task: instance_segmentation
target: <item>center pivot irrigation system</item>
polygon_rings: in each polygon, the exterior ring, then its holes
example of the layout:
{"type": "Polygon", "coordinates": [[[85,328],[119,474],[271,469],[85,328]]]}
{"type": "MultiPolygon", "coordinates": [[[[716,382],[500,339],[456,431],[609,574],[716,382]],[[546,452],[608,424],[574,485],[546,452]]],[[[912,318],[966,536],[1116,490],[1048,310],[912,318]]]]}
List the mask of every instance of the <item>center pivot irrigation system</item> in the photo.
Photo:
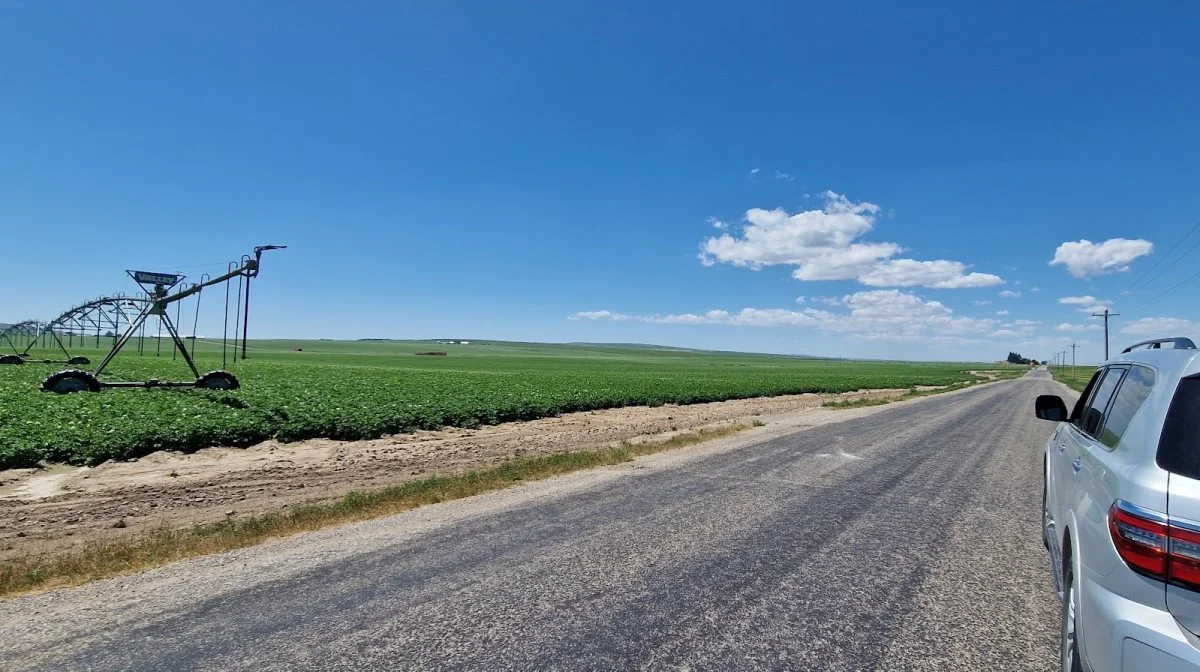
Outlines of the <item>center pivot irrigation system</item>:
{"type": "Polygon", "coordinates": [[[54,363],[64,363],[72,365],[87,365],[91,363],[86,356],[71,354],[77,340],[81,347],[94,336],[96,348],[100,345],[101,332],[107,329],[110,334],[120,330],[122,323],[129,324],[147,299],[130,297],[118,295],[93,299],[70,308],[49,322],[27,321],[11,325],[0,332],[0,340],[13,350],[13,354],[0,355],[0,364],[22,364],[27,362],[54,363]],[[31,359],[30,350],[40,345],[43,349],[56,347],[65,355],[65,360],[31,359]]]}
{"type": "MultiPolygon", "coordinates": [[[[200,293],[207,287],[238,280],[238,294],[234,301],[235,311],[234,342],[236,355],[238,320],[242,321],[242,357],[245,359],[251,279],[259,275],[263,251],[287,248],[278,244],[254,247],[253,256],[245,255],[238,262],[230,262],[227,272],[215,278],[202,277],[200,282],[176,289],[184,279],[183,275],[137,271],[127,272],[146,292],[147,298],[132,299],[121,297],[114,299],[101,299],[76,307],[45,326],[45,333],[51,334],[63,351],[70,357],[60,338],[63,331],[73,333],[67,326],[81,314],[91,314],[83,308],[99,304],[105,311],[115,307],[116,320],[109,320],[115,334],[124,318],[124,330],[103,359],[92,372],[74,369],[61,371],[48,376],[42,383],[42,390],[63,394],[82,391],[98,391],[107,387],[190,387],[225,390],[237,389],[240,385],[236,377],[224,369],[201,374],[194,361],[195,325],[193,321],[192,353],[177,331],[182,300],[196,296],[196,321],[199,316],[200,293]],[[146,322],[152,315],[158,318],[160,331],[165,328],[178,353],[185,361],[195,377],[193,381],[101,381],[98,377],[140,329],[144,332],[146,322]],[[124,308],[136,307],[139,311],[131,317],[124,308]],[[173,303],[176,309],[174,321],[168,309],[173,303]],[[241,299],[243,281],[245,285],[244,311],[241,299]]],[[[229,309],[229,291],[226,287],[223,334],[228,333],[229,309]]],[[[226,340],[222,338],[222,353],[224,358],[226,340]]]]}

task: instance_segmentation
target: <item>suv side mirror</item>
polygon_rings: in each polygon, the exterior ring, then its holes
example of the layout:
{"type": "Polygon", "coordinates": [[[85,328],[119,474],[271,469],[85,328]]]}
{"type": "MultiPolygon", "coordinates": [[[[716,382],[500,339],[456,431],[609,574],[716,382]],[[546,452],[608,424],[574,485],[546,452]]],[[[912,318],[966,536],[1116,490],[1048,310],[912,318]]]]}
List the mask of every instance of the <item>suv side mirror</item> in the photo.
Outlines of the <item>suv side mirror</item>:
{"type": "Polygon", "coordinates": [[[1041,395],[1036,398],[1035,405],[1035,415],[1040,419],[1058,422],[1066,421],[1069,415],[1065,403],[1062,398],[1056,395],[1041,395]]]}

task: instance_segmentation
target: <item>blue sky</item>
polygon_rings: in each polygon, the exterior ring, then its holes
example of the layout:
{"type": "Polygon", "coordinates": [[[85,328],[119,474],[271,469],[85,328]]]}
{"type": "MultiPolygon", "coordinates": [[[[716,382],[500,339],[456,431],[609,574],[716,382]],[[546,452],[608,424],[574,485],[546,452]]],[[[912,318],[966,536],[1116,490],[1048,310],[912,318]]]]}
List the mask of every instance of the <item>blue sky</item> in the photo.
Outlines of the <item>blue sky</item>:
{"type": "MultiPolygon", "coordinates": [[[[1103,348],[1089,310],[1106,303],[1116,312],[1114,344],[1146,336],[1199,334],[1193,277],[1200,239],[1200,91],[1199,4],[1179,0],[1143,3],[799,3],[359,2],[287,7],[270,3],[28,2],[0,8],[0,273],[0,321],[49,316],[82,298],[131,288],[123,269],[214,271],[259,243],[290,245],[267,259],[255,292],[254,337],[459,337],[559,341],[631,341],[726,349],[893,358],[996,359],[1013,349],[1042,359],[1074,339],[1081,361],[1096,361],[1103,348]]],[[[200,332],[220,330],[216,310],[206,312],[200,332]]]]}

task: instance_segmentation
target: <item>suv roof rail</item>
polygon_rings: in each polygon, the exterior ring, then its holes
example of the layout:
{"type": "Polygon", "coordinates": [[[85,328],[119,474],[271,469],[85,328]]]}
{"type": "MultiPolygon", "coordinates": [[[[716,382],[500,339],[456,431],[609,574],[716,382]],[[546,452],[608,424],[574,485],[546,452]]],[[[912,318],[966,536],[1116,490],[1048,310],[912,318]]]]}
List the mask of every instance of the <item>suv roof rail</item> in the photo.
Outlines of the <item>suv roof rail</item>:
{"type": "Polygon", "coordinates": [[[1191,339],[1184,337],[1173,337],[1169,338],[1153,339],[1136,343],[1122,350],[1122,354],[1126,354],[1139,347],[1145,346],[1149,349],[1157,349],[1161,348],[1163,344],[1171,343],[1174,349],[1189,349],[1194,350],[1198,348],[1191,339]]]}

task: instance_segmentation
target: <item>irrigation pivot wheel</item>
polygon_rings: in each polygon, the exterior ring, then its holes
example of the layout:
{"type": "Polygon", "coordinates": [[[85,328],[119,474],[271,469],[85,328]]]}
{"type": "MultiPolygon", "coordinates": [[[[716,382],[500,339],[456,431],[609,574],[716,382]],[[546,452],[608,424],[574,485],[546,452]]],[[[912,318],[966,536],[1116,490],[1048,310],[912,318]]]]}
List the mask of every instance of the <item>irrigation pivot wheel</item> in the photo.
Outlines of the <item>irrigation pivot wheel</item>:
{"type": "Polygon", "coordinates": [[[21,356],[17,355],[4,355],[0,357],[0,365],[16,365],[23,364],[24,360],[21,356]]]}
{"type": "Polygon", "coordinates": [[[42,390],[62,394],[85,391],[98,392],[101,388],[99,381],[90,373],[80,370],[65,370],[52,374],[42,382],[42,390]]]}
{"type": "Polygon", "coordinates": [[[91,364],[90,359],[84,356],[74,356],[69,359],[67,363],[70,365],[83,365],[85,366],[91,364]]]}
{"type": "Polygon", "coordinates": [[[226,371],[216,370],[203,375],[195,382],[195,387],[203,389],[218,390],[235,390],[239,388],[240,384],[237,378],[232,374],[226,371]]]}

